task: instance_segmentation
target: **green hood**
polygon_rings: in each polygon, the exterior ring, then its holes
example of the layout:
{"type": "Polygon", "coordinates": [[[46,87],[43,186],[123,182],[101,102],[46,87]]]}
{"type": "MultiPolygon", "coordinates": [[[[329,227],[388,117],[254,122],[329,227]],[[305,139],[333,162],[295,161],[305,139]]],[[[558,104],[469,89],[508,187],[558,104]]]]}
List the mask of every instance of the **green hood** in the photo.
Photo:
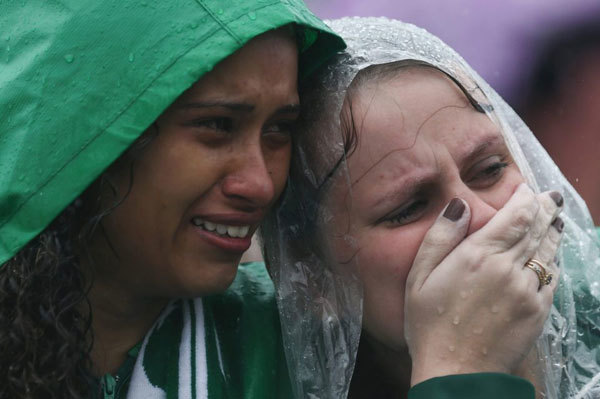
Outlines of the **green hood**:
{"type": "Polygon", "coordinates": [[[259,34],[290,23],[300,24],[300,75],[306,75],[345,44],[336,36],[298,0],[172,0],[167,1],[119,0],[27,0],[6,0],[0,3],[0,158],[0,265],[39,233],[144,131],[178,96],[219,62],[259,34]]]}

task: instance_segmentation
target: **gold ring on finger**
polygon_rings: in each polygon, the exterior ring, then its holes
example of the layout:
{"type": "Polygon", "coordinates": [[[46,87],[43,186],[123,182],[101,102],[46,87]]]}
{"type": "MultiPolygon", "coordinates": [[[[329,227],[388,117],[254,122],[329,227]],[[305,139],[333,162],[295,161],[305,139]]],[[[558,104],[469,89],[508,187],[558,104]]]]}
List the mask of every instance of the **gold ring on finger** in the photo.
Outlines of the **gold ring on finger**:
{"type": "Polygon", "coordinates": [[[539,280],[539,284],[538,289],[544,285],[548,285],[552,282],[553,278],[553,273],[548,273],[545,267],[539,260],[532,258],[525,263],[525,267],[527,267],[535,272],[539,280]]]}

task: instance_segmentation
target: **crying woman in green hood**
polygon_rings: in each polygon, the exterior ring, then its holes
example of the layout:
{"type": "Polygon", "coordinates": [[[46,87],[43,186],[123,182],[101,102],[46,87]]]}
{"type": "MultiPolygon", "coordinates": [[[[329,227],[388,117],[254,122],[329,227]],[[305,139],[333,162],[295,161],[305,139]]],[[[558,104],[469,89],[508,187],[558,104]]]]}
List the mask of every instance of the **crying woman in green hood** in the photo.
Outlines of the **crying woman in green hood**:
{"type": "Polygon", "coordinates": [[[97,397],[208,397],[287,397],[289,389],[271,286],[262,264],[237,265],[259,224],[285,186],[291,152],[291,126],[299,114],[298,75],[308,73],[343,44],[299,2],[182,1],[170,5],[142,2],[103,2],[3,4],[0,9],[4,50],[0,80],[0,259],[0,376],[0,397],[55,398],[97,397]]]}

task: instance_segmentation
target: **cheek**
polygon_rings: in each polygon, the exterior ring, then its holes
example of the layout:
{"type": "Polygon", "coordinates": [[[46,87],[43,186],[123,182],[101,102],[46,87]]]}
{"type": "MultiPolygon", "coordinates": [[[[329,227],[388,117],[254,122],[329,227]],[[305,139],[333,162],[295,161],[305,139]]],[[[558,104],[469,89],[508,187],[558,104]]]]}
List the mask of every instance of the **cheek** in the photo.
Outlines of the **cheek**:
{"type": "Polygon", "coordinates": [[[421,223],[418,222],[396,228],[391,228],[380,226],[370,229],[360,235],[356,245],[360,248],[359,258],[361,265],[361,272],[368,279],[376,278],[385,279],[393,279],[402,282],[403,286],[428,227],[428,223],[421,223]]]}
{"type": "Polygon", "coordinates": [[[277,149],[269,151],[265,156],[265,160],[270,177],[273,183],[274,191],[275,195],[272,201],[276,201],[283,190],[285,186],[288,176],[291,157],[291,144],[290,144],[277,149]]]}
{"type": "Polygon", "coordinates": [[[370,304],[369,308],[377,307],[387,312],[397,314],[399,308],[403,308],[404,293],[406,280],[413,262],[422,240],[421,229],[406,227],[395,229],[380,228],[379,232],[372,231],[365,239],[359,239],[356,245],[359,249],[357,257],[358,261],[359,275],[363,282],[367,301],[372,300],[378,302],[370,304]]]}
{"type": "Polygon", "coordinates": [[[363,239],[358,243],[360,250],[358,255],[359,267],[359,272],[364,288],[364,310],[363,327],[372,337],[387,346],[393,348],[400,348],[404,346],[403,332],[404,316],[404,300],[406,280],[415,256],[422,241],[422,236],[426,230],[426,226],[410,225],[394,229],[380,228],[378,232],[372,231],[368,234],[369,240],[363,239]]]}

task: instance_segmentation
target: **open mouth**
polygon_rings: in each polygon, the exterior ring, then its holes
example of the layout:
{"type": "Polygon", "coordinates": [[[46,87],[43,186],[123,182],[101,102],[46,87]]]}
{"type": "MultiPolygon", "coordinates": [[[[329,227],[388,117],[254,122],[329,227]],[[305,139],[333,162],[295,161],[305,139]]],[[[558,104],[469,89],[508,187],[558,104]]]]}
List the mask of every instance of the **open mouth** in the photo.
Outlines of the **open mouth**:
{"type": "Polygon", "coordinates": [[[223,237],[238,238],[243,238],[247,237],[250,230],[250,225],[238,226],[234,226],[228,225],[209,222],[202,219],[198,217],[194,217],[191,221],[193,225],[202,229],[216,234],[223,237]]]}

